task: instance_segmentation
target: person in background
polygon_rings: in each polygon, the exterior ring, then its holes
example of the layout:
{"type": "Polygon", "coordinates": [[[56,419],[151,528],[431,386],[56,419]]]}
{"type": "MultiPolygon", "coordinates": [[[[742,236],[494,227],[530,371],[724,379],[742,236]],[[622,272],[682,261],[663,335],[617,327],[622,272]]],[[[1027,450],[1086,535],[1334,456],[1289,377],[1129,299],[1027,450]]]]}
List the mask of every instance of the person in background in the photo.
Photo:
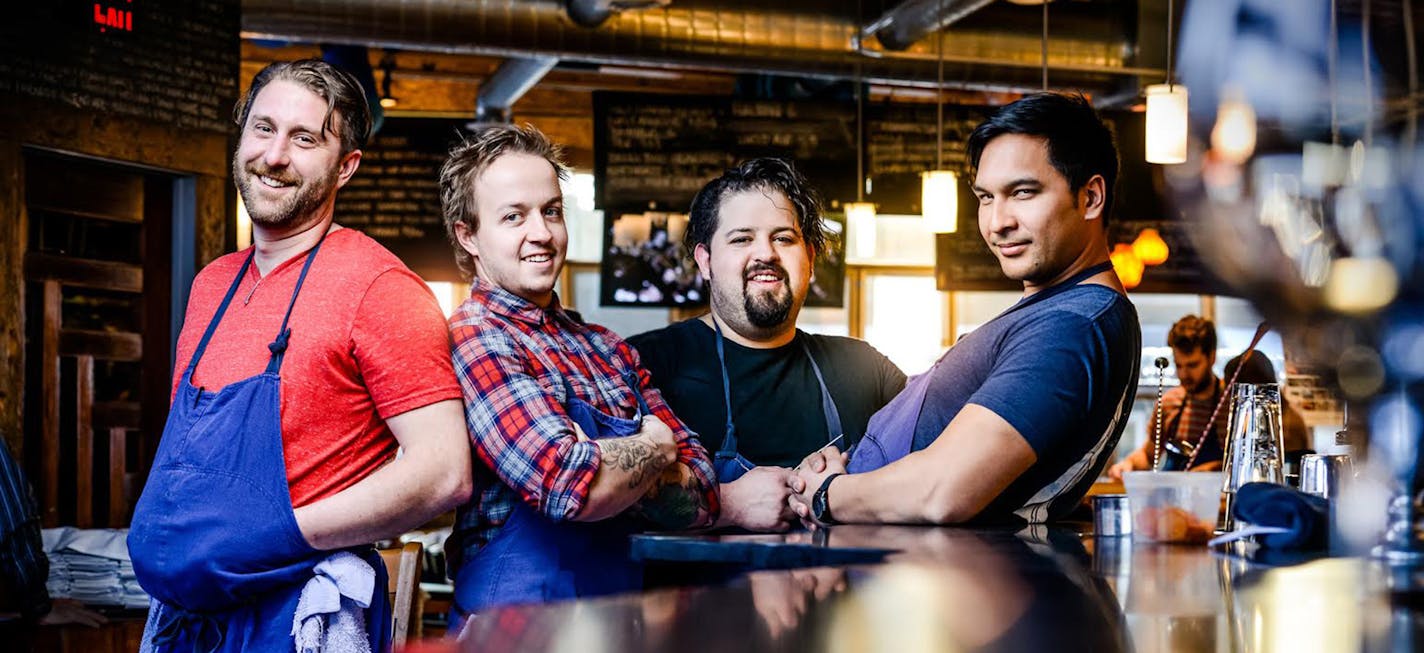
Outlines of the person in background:
{"type": "Polygon", "coordinates": [[[903,389],[906,375],[868,343],[850,338],[807,334],[795,326],[806,297],[815,259],[826,248],[819,199],[801,174],[787,160],[764,158],[749,160],[708,183],[694,198],[684,239],[711,291],[710,313],[629,338],[669,404],[714,455],[723,499],[720,525],[759,531],[784,531],[796,521],[788,502],[790,468],[810,453],[832,442],[848,449],[860,440],[870,416],[903,389]]]}
{"type": "Polygon", "coordinates": [[[1109,262],[1105,222],[1110,214],[1119,161],[1111,132],[1082,95],[1034,94],[1006,106],[972,132],[966,148],[974,175],[980,233],[1007,277],[1023,284],[1022,300],[963,338],[871,419],[865,436],[846,467],[835,448],[809,455],[792,478],[794,510],[807,522],[1039,523],[1061,518],[1077,504],[1109,460],[1135,398],[1141,349],[1139,320],[1109,262]]]}
{"type": "Polygon", "coordinates": [[[316,59],[270,64],[256,75],[234,114],[240,133],[231,171],[253,225],[253,247],[220,257],[201,270],[193,283],[176,352],[172,404],[155,460],[134,513],[128,543],[137,579],[153,599],[142,650],[301,650],[332,631],[382,652],[391,647],[385,566],[369,543],[399,535],[466,501],[471,488],[468,449],[443,315],[428,285],[366,234],[334,224],[335,194],[356,173],[372,123],[365,95],[353,76],[316,59]],[[328,602],[334,613],[300,601],[309,585],[317,593],[333,584],[332,578],[362,579],[328,602]]]}
{"type": "Polygon", "coordinates": [[[52,625],[75,624],[96,627],[108,622],[104,616],[71,599],[51,599],[46,587],[49,565],[42,543],[39,512],[32,489],[19,465],[12,455],[3,433],[0,433],[0,639],[25,650],[34,625],[52,625]]]}
{"type": "MultiPolygon", "coordinates": [[[[1124,471],[1148,470],[1156,437],[1157,411],[1161,411],[1162,426],[1161,443],[1172,441],[1196,443],[1206,429],[1224,390],[1224,380],[1216,376],[1213,369],[1216,360],[1217,336],[1214,324],[1211,320],[1188,314],[1173,324],[1168,334],[1167,343],[1171,350],[1179,385],[1164,392],[1147,423],[1144,444],[1108,469],[1108,477],[1120,482],[1124,471]]],[[[1193,466],[1194,471],[1212,471],[1220,468],[1227,425],[1227,410],[1217,411],[1211,426],[1214,436],[1205,438],[1193,466]]]]}
{"type": "Polygon", "coordinates": [[[562,307],[554,290],[569,246],[560,181],[567,174],[559,148],[533,127],[495,126],[480,130],[452,149],[439,179],[445,226],[462,273],[471,278],[471,295],[449,318],[455,366],[465,397],[465,418],[475,457],[473,500],[457,511],[457,522],[446,548],[453,572],[455,621],[496,606],[641,590],[643,569],[628,556],[628,535],[642,528],[688,529],[712,524],[720,504],[710,457],[664,402],[632,348],[606,328],[590,324],[562,307]]]}

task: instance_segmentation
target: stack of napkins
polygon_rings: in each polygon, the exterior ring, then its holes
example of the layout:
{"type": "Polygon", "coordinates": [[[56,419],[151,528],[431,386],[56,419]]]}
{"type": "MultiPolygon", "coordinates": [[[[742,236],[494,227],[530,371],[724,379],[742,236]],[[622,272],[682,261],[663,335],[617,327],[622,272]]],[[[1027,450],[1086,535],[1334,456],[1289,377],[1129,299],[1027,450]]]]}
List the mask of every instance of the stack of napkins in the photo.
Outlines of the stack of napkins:
{"type": "Polygon", "coordinates": [[[79,529],[71,527],[42,530],[43,545],[50,562],[47,588],[52,597],[73,599],[88,604],[143,608],[149,606],[149,597],[137,582],[126,544],[127,529],[79,529]]]}

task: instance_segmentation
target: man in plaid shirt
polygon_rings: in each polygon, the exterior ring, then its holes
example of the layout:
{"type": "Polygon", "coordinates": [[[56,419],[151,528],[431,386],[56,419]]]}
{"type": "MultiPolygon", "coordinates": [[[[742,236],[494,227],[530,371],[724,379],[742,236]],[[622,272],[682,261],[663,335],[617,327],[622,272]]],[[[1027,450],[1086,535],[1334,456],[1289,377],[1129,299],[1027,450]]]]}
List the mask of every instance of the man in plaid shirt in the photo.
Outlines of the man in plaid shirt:
{"type": "Polygon", "coordinates": [[[670,411],[631,348],[607,329],[589,324],[562,308],[553,290],[568,250],[559,180],[566,175],[557,146],[532,127],[489,127],[453,149],[440,177],[444,219],[462,271],[473,278],[471,296],[450,318],[455,366],[466,398],[466,418],[475,454],[475,496],[460,512],[447,550],[456,580],[456,608],[465,615],[499,604],[548,600],[639,589],[642,571],[627,560],[627,534],[645,526],[680,530],[710,525],[716,518],[720,504],[710,458],[689,430],[670,411]]]}

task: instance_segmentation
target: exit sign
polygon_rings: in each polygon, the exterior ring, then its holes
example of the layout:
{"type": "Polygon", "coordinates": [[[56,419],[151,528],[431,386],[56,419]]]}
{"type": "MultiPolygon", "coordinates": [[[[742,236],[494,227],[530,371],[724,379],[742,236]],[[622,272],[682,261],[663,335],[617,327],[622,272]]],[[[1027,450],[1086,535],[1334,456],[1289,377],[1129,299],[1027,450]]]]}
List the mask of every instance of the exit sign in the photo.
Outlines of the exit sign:
{"type": "Polygon", "coordinates": [[[133,32],[133,13],[132,8],[133,0],[124,0],[122,4],[115,2],[94,2],[92,6],[94,24],[102,34],[111,30],[119,32],[133,32]]]}

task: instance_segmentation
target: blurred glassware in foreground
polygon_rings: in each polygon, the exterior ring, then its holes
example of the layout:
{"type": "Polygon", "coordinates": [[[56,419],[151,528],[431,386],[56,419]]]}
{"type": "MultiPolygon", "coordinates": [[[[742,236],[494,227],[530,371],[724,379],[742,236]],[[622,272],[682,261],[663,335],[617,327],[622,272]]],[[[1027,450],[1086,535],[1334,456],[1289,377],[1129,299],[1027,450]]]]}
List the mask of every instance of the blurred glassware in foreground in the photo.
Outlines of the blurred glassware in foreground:
{"type": "Polygon", "coordinates": [[[1416,142],[1420,99],[1414,36],[1417,21],[1409,3],[1387,7],[1316,0],[1279,3],[1247,1],[1187,4],[1177,54],[1182,82],[1193,90],[1191,134],[1204,134],[1215,125],[1221,135],[1211,144],[1192,139],[1185,164],[1162,169],[1176,209],[1193,223],[1192,236],[1204,262],[1283,332],[1290,349],[1310,358],[1301,363],[1335,371],[1334,381],[1349,404],[1359,480],[1341,491],[1343,536],[1357,547],[1388,533],[1380,553],[1388,560],[1409,564],[1424,563],[1420,502],[1420,438],[1424,428],[1424,216],[1424,153],[1416,142]],[[1242,121],[1243,106],[1255,114],[1256,144],[1247,157],[1225,137],[1234,121],[1242,121]]]}

